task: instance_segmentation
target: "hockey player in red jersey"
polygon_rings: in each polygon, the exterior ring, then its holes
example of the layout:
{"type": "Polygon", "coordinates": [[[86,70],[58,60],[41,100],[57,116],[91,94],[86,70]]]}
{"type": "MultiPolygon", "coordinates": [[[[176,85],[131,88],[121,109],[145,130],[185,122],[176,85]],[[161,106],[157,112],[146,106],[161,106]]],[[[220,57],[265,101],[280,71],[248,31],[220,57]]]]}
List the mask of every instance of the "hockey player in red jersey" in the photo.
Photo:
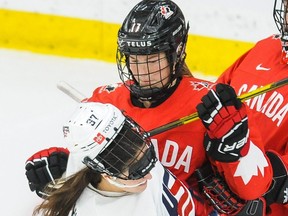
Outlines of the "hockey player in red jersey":
{"type": "MultiPolygon", "coordinates": [[[[270,184],[272,175],[270,165],[266,156],[263,152],[261,140],[255,130],[249,132],[245,106],[236,99],[236,95],[233,89],[227,85],[219,85],[193,77],[185,63],[185,47],[189,28],[180,9],[174,2],[167,0],[146,0],[140,2],[129,12],[118,33],[117,66],[122,83],[103,86],[96,89],[91,97],[85,101],[92,102],[110,103],[124,111],[147,131],[148,131],[198,111],[201,121],[196,121],[151,137],[151,141],[155,147],[157,156],[162,164],[181,180],[189,182],[189,186],[198,182],[191,177],[196,169],[207,161],[206,152],[212,160],[218,171],[227,181],[230,188],[243,199],[254,199],[258,197],[268,189],[270,184]]],[[[207,216],[207,212],[203,213],[195,212],[199,215],[207,216]]],[[[31,186],[34,182],[27,176],[31,186]]],[[[34,185],[31,189],[38,189],[34,185]]],[[[196,207],[196,212],[201,209],[196,207]]]]}
{"type": "MultiPolygon", "coordinates": [[[[269,151],[268,155],[273,167],[274,177],[273,183],[265,196],[267,203],[271,209],[267,211],[276,216],[288,215],[288,181],[287,177],[288,157],[288,135],[287,131],[288,125],[288,86],[284,86],[246,101],[249,119],[255,118],[257,122],[257,126],[261,133],[266,151],[269,151]]],[[[288,65],[288,53],[287,0],[275,0],[273,17],[281,34],[276,34],[257,42],[255,46],[243,55],[219,77],[217,81],[231,85],[239,95],[256,89],[267,84],[275,82],[287,77],[288,65]]]]}
{"type": "MultiPolygon", "coordinates": [[[[188,76],[189,72],[184,65],[186,43],[188,30],[181,10],[172,1],[142,1],[133,8],[124,21],[118,33],[118,40],[117,63],[119,73],[122,83],[100,87],[95,90],[92,96],[88,101],[99,101],[113,104],[122,109],[142,126],[147,131],[190,114],[196,112],[196,106],[201,102],[201,98],[211,89],[214,84],[188,76]]],[[[205,160],[205,152],[203,148],[203,140],[206,130],[200,120],[152,137],[152,142],[156,147],[159,159],[164,166],[168,168],[178,177],[182,180],[187,180],[193,173],[196,168],[202,165],[205,160]]],[[[233,187],[245,198],[252,198],[259,187],[264,187],[256,180],[265,173],[248,173],[248,182],[243,180],[241,170],[233,187]],[[243,193],[243,187],[247,187],[248,183],[256,190],[248,190],[243,193]]],[[[222,163],[226,170],[232,173],[224,176],[232,178],[237,168],[237,163],[222,163]]],[[[259,160],[259,164],[249,164],[267,171],[268,165],[264,161],[259,160]]]]}

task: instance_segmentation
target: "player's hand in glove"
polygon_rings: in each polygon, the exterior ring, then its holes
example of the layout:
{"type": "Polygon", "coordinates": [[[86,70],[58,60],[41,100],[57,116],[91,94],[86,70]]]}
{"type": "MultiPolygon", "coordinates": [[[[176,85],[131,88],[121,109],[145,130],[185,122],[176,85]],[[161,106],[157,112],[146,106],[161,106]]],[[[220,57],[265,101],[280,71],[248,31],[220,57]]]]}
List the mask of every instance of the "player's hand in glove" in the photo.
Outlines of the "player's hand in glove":
{"type": "Polygon", "coordinates": [[[266,208],[266,204],[265,199],[261,197],[257,199],[247,201],[240,198],[232,192],[225,181],[219,174],[215,173],[210,164],[206,163],[201,167],[195,170],[195,176],[198,182],[199,189],[203,194],[206,199],[210,205],[212,205],[215,210],[221,215],[223,214],[233,216],[231,215],[242,216],[260,216],[265,215],[266,208]]]}
{"type": "Polygon", "coordinates": [[[47,194],[42,191],[49,182],[55,183],[55,179],[60,178],[66,170],[69,153],[67,149],[59,147],[50,147],[52,148],[42,150],[32,155],[26,162],[25,167],[26,173],[25,173],[28,180],[31,191],[36,191],[36,194],[40,197],[44,198],[47,194]]]}
{"type": "Polygon", "coordinates": [[[204,139],[204,146],[207,153],[212,159],[223,162],[230,162],[237,161],[241,157],[246,155],[249,149],[248,134],[248,126],[245,105],[238,99],[234,90],[231,86],[223,84],[217,84],[215,89],[209,91],[207,95],[203,96],[202,101],[197,107],[198,114],[204,125],[208,129],[204,139]]]}
{"type": "Polygon", "coordinates": [[[195,170],[194,174],[198,182],[199,189],[202,193],[210,205],[212,205],[214,209],[218,212],[222,214],[229,215],[234,215],[241,210],[245,203],[245,201],[239,198],[231,191],[223,178],[215,174],[210,164],[211,163],[206,163],[201,167],[195,170]]]}

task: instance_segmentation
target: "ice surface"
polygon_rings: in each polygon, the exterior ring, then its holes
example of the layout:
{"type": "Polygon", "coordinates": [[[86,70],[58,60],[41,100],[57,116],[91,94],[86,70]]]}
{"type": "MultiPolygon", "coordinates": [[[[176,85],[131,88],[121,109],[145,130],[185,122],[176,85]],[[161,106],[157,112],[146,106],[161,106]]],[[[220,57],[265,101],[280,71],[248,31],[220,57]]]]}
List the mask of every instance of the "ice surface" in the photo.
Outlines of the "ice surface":
{"type": "Polygon", "coordinates": [[[1,215],[10,216],[31,216],[33,208],[37,204],[42,200],[35,194],[30,191],[25,175],[25,171],[24,167],[26,159],[33,153],[44,148],[54,146],[63,146],[62,125],[72,113],[77,104],[76,102],[56,88],[56,84],[62,80],[66,81],[84,94],[90,96],[95,87],[104,84],[114,83],[119,81],[117,69],[116,65],[98,61],[57,57],[53,56],[32,54],[33,53],[0,49],[0,96],[1,100],[0,111],[0,151],[1,193],[2,197],[1,210],[1,215]]]}

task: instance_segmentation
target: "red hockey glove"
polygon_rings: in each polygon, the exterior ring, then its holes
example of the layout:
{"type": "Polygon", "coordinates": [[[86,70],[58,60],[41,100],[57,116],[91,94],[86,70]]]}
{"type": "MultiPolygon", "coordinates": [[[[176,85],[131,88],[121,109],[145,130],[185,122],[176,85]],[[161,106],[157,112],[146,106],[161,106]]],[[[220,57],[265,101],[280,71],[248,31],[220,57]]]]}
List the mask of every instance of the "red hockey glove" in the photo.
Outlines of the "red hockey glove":
{"type": "Polygon", "coordinates": [[[219,213],[227,215],[234,215],[242,209],[245,204],[245,201],[241,199],[231,191],[225,181],[220,176],[215,174],[210,164],[206,162],[206,164],[199,168],[195,170],[194,174],[198,182],[199,189],[203,194],[206,199],[211,206],[219,213]]]}
{"type": "Polygon", "coordinates": [[[231,215],[244,216],[260,216],[265,215],[266,207],[266,203],[264,198],[260,198],[253,200],[246,201],[240,198],[230,190],[227,184],[223,178],[219,174],[215,174],[210,164],[208,163],[199,168],[195,172],[195,176],[197,179],[199,188],[210,205],[221,215],[226,215],[233,216],[231,215]]]}
{"type": "Polygon", "coordinates": [[[26,173],[25,173],[29,183],[30,191],[36,191],[36,194],[40,197],[44,198],[47,194],[44,193],[43,190],[47,184],[51,182],[55,183],[55,179],[60,178],[66,169],[69,153],[68,149],[57,147],[50,147],[52,148],[42,150],[32,155],[26,162],[25,167],[26,173]]]}
{"type": "Polygon", "coordinates": [[[247,117],[245,107],[237,97],[233,88],[228,85],[222,84],[216,84],[216,90],[210,90],[201,100],[203,101],[197,107],[198,114],[204,125],[208,130],[204,140],[204,146],[207,153],[212,159],[223,162],[230,162],[237,161],[241,157],[246,155],[249,149],[248,134],[248,128],[247,117]]]}

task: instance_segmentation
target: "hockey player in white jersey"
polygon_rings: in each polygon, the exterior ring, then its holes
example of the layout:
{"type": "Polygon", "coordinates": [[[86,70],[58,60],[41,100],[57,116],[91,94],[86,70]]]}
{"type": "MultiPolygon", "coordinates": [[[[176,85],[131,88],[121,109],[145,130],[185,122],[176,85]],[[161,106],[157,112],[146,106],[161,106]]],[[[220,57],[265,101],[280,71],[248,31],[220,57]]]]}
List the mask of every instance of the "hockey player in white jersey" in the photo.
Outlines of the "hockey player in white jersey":
{"type": "Polygon", "coordinates": [[[41,204],[34,210],[34,215],[38,215],[53,216],[57,215],[66,216],[100,216],[104,215],[123,216],[149,215],[150,216],[175,215],[191,216],[195,215],[195,206],[190,191],[186,188],[182,182],[175,178],[169,171],[165,169],[157,159],[155,151],[145,131],[135,122],[111,104],[106,104],[90,102],[91,103],[81,103],[71,118],[63,128],[64,136],[70,152],[65,177],[53,182],[56,183],[45,188],[44,192],[49,194],[41,204]],[[57,190],[53,190],[53,187],[57,187],[57,190]]]}

